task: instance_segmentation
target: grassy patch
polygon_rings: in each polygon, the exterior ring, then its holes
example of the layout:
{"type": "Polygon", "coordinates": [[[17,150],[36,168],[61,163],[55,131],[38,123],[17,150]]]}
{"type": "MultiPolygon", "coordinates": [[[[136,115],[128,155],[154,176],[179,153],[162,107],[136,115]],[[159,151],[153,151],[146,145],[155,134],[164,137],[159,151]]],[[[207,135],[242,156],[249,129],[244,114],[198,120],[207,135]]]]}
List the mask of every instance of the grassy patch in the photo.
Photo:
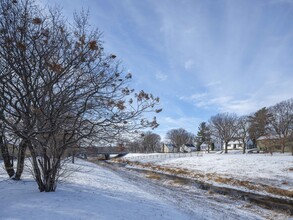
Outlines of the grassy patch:
{"type": "MultiPolygon", "coordinates": [[[[293,198],[293,191],[282,189],[275,187],[263,184],[256,184],[256,183],[244,180],[240,180],[229,177],[224,177],[219,175],[215,173],[210,173],[204,174],[195,172],[184,168],[168,167],[157,165],[150,163],[143,163],[136,161],[129,161],[125,159],[117,159],[117,162],[121,162],[126,163],[132,166],[151,169],[155,171],[158,171],[176,176],[186,177],[204,180],[207,179],[207,180],[216,182],[229,185],[238,186],[244,187],[250,190],[261,191],[265,191],[272,194],[293,198]]],[[[152,173],[147,175],[148,178],[158,179],[162,178],[157,174],[152,173]]],[[[184,185],[185,183],[183,179],[174,180],[174,183],[184,185]]],[[[293,171],[293,168],[289,168],[289,171],[293,171]]]]}
{"type": "Polygon", "coordinates": [[[160,180],[161,178],[161,176],[160,175],[155,173],[149,172],[146,176],[146,177],[151,179],[160,180]]]}
{"type": "Polygon", "coordinates": [[[183,179],[177,178],[173,180],[173,184],[180,185],[185,185],[186,183],[187,182],[183,179]]]}
{"type": "Polygon", "coordinates": [[[266,192],[279,195],[288,197],[293,198],[293,191],[278,188],[270,186],[265,186],[264,189],[266,192]]]}
{"type": "Polygon", "coordinates": [[[89,157],[86,159],[90,162],[94,162],[93,163],[103,160],[103,158],[99,157],[89,157]]]}

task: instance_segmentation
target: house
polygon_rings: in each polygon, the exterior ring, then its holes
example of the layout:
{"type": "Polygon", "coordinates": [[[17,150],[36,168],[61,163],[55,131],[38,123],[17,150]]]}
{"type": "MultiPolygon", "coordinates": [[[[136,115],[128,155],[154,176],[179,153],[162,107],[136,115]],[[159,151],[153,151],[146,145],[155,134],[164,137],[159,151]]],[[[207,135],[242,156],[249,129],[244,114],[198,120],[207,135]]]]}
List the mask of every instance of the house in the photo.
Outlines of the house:
{"type": "Polygon", "coordinates": [[[271,134],[271,135],[262,136],[257,139],[256,142],[257,146],[260,150],[269,151],[282,151],[282,147],[284,144],[284,151],[286,152],[290,152],[293,145],[293,141],[292,138],[288,137],[289,138],[284,138],[283,136],[279,137],[281,136],[271,134]]]}
{"type": "Polygon", "coordinates": [[[180,147],[180,152],[188,153],[192,152],[197,151],[197,148],[192,144],[185,144],[180,147]]]}
{"type": "Polygon", "coordinates": [[[162,152],[165,153],[173,153],[178,151],[176,147],[172,144],[167,144],[163,143],[162,148],[162,152]]]}
{"type": "MultiPolygon", "coordinates": [[[[203,150],[208,150],[209,145],[206,143],[202,143],[200,146],[200,150],[205,151],[203,150]]],[[[210,148],[211,148],[211,147],[210,146],[210,148]]]]}
{"type": "Polygon", "coordinates": [[[247,150],[254,149],[255,149],[255,146],[252,140],[253,139],[248,138],[246,142],[246,148],[247,150]]]}
{"type": "MultiPolygon", "coordinates": [[[[243,149],[244,144],[243,144],[242,140],[238,139],[234,139],[236,140],[229,141],[227,147],[228,150],[243,149]]],[[[225,149],[225,142],[223,145],[223,149],[225,149]]]]}
{"type": "MultiPolygon", "coordinates": [[[[239,139],[234,139],[236,140],[229,141],[228,144],[227,149],[230,150],[239,149],[237,150],[243,149],[243,145],[244,147],[243,141],[239,139]]],[[[217,151],[224,150],[225,148],[225,143],[224,143],[219,140],[215,140],[211,143],[214,145],[214,150],[217,151]]],[[[247,139],[246,142],[246,148],[247,150],[255,148],[251,139],[247,139]]],[[[203,150],[208,150],[208,144],[206,143],[204,143],[200,145],[200,149],[203,150]]],[[[212,148],[210,144],[210,146],[210,151],[212,148]]]]}
{"type": "Polygon", "coordinates": [[[217,140],[212,140],[212,144],[211,142],[210,147],[208,143],[202,143],[200,146],[200,150],[208,150],[208,146],[209,147],[211,151],[212,150],[218,151],[222,149],[222,145],[221,141],[217,140]],[[213,144],[213,148],[212,146],[213,144]]]}
{"type": "MultiPolygon", "coordinates": [[[[244,145],[243,141],[240,139],[235,139],[233,140],[228,142],[228,144],[227,149],[230,150],[238,150],[243,149],[244,145]]],[[[245,142],[246,142],[246,149],[248,150],[252,149],[255,149],[255,147],[252,140],[248,138],[245,142]]],[[[222,149],[225,149],[225,142],[222,147],[222,149]]]]}

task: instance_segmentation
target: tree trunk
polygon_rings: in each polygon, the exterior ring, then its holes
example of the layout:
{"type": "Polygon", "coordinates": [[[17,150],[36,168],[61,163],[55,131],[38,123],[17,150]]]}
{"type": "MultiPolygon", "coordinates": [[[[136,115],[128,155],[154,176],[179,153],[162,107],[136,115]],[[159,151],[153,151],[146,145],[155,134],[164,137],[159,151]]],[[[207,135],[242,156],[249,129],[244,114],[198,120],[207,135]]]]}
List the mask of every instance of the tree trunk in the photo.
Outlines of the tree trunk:
{"type": "Polygon", "coordinates": [[[228,142],[225,142],[225,153],[228,153],[228,142]]]}
{"type": "Polygon", "coordinates": [[[72,155],[72,162],[74,165],[75,161],[75,152],[73,150],[72,155]]]}
{"type": "Polygon", "coordinates": [[[0,135],[0,146],[2,155],[4,162],[5,169],[10,178],[14,176],[15,175],[15,171],[14,170],[13,165],[10,159],[10,156],[7,144],[5,143],[2,135],[0,135]]]}
{"type": "Polygon", "coordinates": [[[286,152],[285,151],[286,141],[284,136],[281,141],[282,149],[282,153],[286,152]]]}
{"type": "Polygon", "coordinates": [[[285,151],[285,144],[282,144],[282,153],[286,152],[285,151]]]}
{"type": "Polygon", "coordinates": [[[52,169],[48,170],[48,175],[49,177],[44,184],[45,186],[45,192],[55,192],[57,185],[57,181],[60,168],[61,158],[61,156],[57,156],[52,163],[52,169]]]}
{"type": "Polygon", "coordinates": [[[35,151],[32,145],[30,143],[28,146],[31,154],[33,166],[34,175],[35,181],[36,181],[39,188],[40,193],[41,192],[45,191],[45,187],[42,180],[41,175],[41,173],[38,165],[36,152],[35,151]]]}
{"type": "Polygon", "coordinates": [[[19,146],[18,156],[17,165],[17,169],[15,175],[14,180],[20,180],[21,176],[23,172],[24,166],[25,157],[25,153],[27,148],[27,141],[23,140],[22,140],[19,146]]]}
{"type": "Polygon", "coordinates": [[[246,152],[246,143],[247,142],[243,141],[243,154],[247,153],[246,152]]]}

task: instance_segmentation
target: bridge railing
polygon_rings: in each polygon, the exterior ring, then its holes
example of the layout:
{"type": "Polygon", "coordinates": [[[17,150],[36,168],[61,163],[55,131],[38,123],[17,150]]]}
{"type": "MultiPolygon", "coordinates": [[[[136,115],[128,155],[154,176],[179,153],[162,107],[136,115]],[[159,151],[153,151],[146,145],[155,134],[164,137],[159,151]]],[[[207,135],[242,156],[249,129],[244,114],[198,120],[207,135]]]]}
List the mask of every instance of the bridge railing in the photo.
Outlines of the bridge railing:
{"type": "Polygon", "coordinates": [[[97,147],[90,149],[93,151],[90,153],[99,154],[123,154],[128,153],[127,149],[123,147],[97,147]]]}

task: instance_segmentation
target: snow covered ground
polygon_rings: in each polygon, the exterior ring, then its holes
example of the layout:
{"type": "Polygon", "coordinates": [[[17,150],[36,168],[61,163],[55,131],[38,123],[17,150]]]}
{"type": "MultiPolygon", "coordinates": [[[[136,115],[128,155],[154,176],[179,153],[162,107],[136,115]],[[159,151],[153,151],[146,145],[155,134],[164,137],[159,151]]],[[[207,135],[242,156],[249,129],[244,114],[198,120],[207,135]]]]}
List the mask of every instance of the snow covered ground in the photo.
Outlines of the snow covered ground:
{"type": "Polygon", "coordinates": [[[114,173],[89,162],[79,160],[70,167],[78,169],[69,180],[59,185],[55,193],[42,193],[38,192],[36,184],[31,178],[29,173],[25,173],[22,181],[16,182],[7,178],[7,174],[0,167],[0,198],[1,204],[0,215],[0,219],[43,219],[107,219],[125,219],[129,220],[133,219],[191,219],[190,216],[175,209],[174,206],[163,201],[158,197],[140,189],[139,186],[129,183],[114,173]]]}
{"type": "Polygon", "coordinates": [[[268,210],[261,209],[244,201],[240,201],[221,195],[213,194],[199,189],[173,185],[168,182],[146,178],[143,174],[139,175],[124,168],[110,168],[106,166],[99,166],[92,163],[81,160],[77,160],[75,164],[68,164],[70,169],[76,170],[69,179],[59,185],[56,192],[52,193],[42,193],[38,192],[36,184],[32,179],[29,173],[25,172],[23,176],[23,180],[18,182],[8,179],[7,175],[0,165],[0,219],[40,219],[44,220],[49,219],[114,219],[122,220],[147,219],[155,220],[168,219],[182,220],[187,219],[265,219],[288,219],[288,216],[268,210]]]}
{"type": "Polygon", "coordinates": [[[235,152],[226,154],[202,154],[202,156],[198,156],[175,158],[163,158],[165,157],[150,154],[149,156],[145,155],[142,158],[142,155],[130,154],[124,158],[133,161],[138,161],[142,163],[149,163],[165,167],[180,168],[200,174],[206,178],[212,175],[216,175],[221,177],[237,179],[243,181],[249,181],[256,184],[263,184],[282,189],[292,191],[293,193],[293,156],[289,154],[275,154],[272,156],[269,154],[242,154],[236,151],[235,152]]]}

